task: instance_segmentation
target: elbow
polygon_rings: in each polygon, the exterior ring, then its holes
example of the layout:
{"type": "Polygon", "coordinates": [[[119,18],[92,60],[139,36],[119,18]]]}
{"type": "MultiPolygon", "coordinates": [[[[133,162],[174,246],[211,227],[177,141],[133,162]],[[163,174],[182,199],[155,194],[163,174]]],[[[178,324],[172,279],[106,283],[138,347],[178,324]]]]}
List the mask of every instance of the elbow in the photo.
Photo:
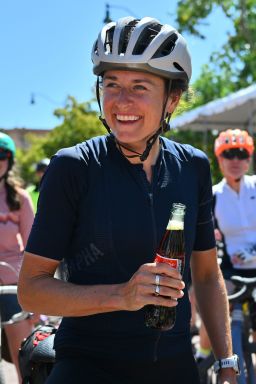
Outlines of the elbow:
{"type": "Polygon", "coordinates": [[[30,287],[28,290],[27,284],[26,284],[20,280],[19,280],[18,284],[17,295],[18,301],[21,307],[24,311],[30,312],[34,312],[33,304],[31,301],[31,296],[33,296],[34,295],[30,293],[33,292],[30,285],[30,287]]]}

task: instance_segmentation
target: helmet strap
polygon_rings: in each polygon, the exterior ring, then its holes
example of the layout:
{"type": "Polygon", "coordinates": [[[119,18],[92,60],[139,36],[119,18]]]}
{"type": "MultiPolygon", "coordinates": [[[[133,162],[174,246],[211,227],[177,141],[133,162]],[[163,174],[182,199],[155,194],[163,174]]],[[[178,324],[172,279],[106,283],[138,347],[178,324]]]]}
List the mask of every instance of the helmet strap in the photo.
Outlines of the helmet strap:
{"type": "Polygon", "coordinates": [[[139,157],[139,159],[142,155],[142,154],[129,148],[122,144],[114,137],[115,140],[118,147],[118,148],[124,157],[125,156],[127,158],[134,158],[139,157]],[[123,152],[122,148],[123,148],[129,151],[130,152],[135,153],[135,155],[127,155],[123,152]]]}
{"type": "Polygon", "coordinates": [[[105,119],[105,118],[102,117],[102,111],[100,99],[100,84],[99,76],[97,76],[96,87],[96,95],[97,101],[99,108],[100,112],[99,119],[107,130],[109,134],[110,133],[111,133],[110,127],[108,125],[105,119]]]}

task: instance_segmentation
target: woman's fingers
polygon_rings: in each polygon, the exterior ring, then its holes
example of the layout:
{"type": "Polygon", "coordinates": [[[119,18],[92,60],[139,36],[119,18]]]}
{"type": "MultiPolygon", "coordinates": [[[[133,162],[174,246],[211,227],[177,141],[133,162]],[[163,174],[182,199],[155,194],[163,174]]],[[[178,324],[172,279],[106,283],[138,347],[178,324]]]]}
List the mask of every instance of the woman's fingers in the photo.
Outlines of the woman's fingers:
{"type": "Polygon", "coordinates": [[[181,279],[180,273],[172,268],[168,265],[154,263],[142,265],[129,281],[124,286],[124,297],[128,310],[137,310],[148,304],[161,305],[171,307],[177,305],[177,299],[182,298],[184,294],[182,290],[185,286],[184,282],[181,279]]]}

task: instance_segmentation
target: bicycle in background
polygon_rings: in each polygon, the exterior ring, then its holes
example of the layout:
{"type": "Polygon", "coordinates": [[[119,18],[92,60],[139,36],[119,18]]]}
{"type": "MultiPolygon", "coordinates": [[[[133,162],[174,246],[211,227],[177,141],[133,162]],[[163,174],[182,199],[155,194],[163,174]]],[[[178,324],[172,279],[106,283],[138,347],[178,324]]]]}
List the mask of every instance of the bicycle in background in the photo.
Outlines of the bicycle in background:
{"type": "MultiPolygon", "coordinates": [[[[253,356],[256,352],[256,342],[252,342],[251,327],[251,317],[248,309],[249,303],[254,302],[256,307],[256,278],[245,278],[238,276],[232,276],[230,281],[235,285],[236,291],[234,294],[228,296],[229,301],[231,308],[231,325],[233,348],[234,352],[239,356],[240,366],[241,371],[240,375],[237,379],[238,384],[256,384],[256,380],[255,369],[253,361],[253,356]]],[[[215,361],[213,353],[212,353],[204,359],[198,361],[198,367],[201,381],[201,384],[217,384],[218,380],[213,370],[213,365],[215,361]]]]}
{"type": "MultiPolygon", "coordinates": [[[[4,372],[2,359],[3,351],[4,349],[4,356],[7,361],[11,362],[11,359],[7,343],[6,337],[3,337],[3,327],[8,324],[8,325],[17,323],[26,319],[31,315],[28,312],[22,311],[13,315],[11,318],[6,321],[2,321],[2,309],[0,306],[0,384],[6,384],[6,381],[4,372]]],[[[1,282],[0,289],[0,295],[17,295],[17,286],[13,285],[3,285],[1,282]]],[[[11,265],[5,262],[0,262],[0,267],[11,270],[15,275],[16,272],[11,265]]]]}

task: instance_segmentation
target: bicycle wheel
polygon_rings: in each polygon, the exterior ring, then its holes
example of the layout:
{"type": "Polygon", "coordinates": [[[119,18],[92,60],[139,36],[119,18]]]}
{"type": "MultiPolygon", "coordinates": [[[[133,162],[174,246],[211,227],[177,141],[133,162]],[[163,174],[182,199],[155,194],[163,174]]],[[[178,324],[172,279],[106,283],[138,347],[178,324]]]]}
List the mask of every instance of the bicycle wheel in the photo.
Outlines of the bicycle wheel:
{"type": "Polygon", "coordinates": [[[256,383],[256,379],[255,375],[253,362],[251,353],[248,351],[244,350],[244,357],[246,376],[247,384],[254,384],[256,383]]]}

